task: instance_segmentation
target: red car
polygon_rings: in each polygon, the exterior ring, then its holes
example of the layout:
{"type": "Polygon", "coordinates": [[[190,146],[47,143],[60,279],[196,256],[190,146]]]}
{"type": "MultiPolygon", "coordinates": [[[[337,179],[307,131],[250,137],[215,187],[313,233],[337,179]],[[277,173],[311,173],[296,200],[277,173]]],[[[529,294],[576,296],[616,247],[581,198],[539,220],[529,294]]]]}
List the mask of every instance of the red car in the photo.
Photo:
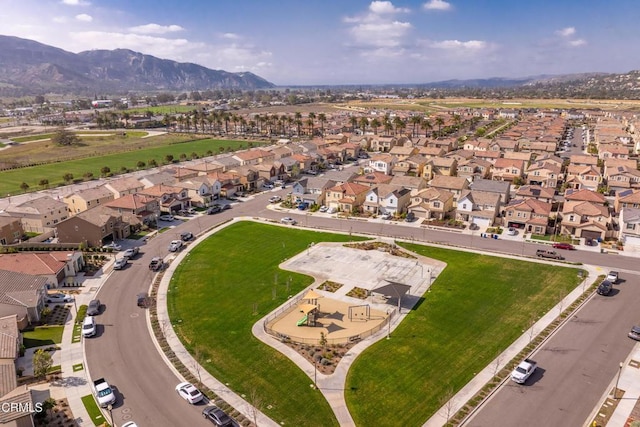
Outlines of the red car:
{"type": "Polygon", "coordinates": [[[574,246],[568,243],[554,243],[552,248],[569,250],[573,250],[575,249],[574,246]]]}

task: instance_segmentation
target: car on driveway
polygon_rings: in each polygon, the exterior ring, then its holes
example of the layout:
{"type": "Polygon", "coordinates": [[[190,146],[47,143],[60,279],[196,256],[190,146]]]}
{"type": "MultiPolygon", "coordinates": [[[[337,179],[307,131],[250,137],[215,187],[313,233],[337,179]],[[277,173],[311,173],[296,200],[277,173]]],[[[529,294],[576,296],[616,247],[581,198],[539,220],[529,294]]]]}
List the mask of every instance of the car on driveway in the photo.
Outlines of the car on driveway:
{"type": "Polygon", "coordinates": [[[114,242],[112,242],[108,244],[103,246],[103,249],[111,250],[115,251],[119,251],[122,249],[121,245],[118,244],[114,242]]]}
{"type": "Polygon", "coordinates": [[[628,335],[628,337],[637,341],[640,341],[640,326],[633,326],[631,329],[631,330],[628,335]]]}
{"type": "Polygon", "coordinates": [[[511,227],[509,227],[507,231],[507,235],[512,236],[518,235],[517,234],[517,230],[515,228],[511,227]]]}
{"type": "Polygon", "coordinates": [[[48,303],[68,303],[73,302],[74,298],[72,296],[59,292],[55,293],[51,293],[46,295],[45,301],[48,303]]]}
{"type": "Polygon", "coordinates": [[[413,222],[417,219],[414,213],[412,212],[408,212],[405,218],[405,222],[413,222]]]}
{"type": "Polygon", "coordinates": [[[163,215],[159,216],[159,218],[160,220],[170,222],[174,220],[174,217],[171,215],[163,215]]]}
{"type": "Polygon", "coordinates": [[[128,259],[124,257],[122,258],[118,258],[115,260],[114,267],[113,265],[114,270],[120,270],[126,267],[128,260],[128,259]]]}
{"type": "Polygon", "coordinates": [[[171,241],[168,247],[168,250],[171,252],[175,252],[180,251],[183,245],[183,242],[180,240],[175,240],[171,241]]]}
{"type": "Polygon", "coordinates": [[[180,236],[182,241],[189,241],[193,239],[194,237],[192,233],[190,232],[182,232],[180,236]]]}
{"type": "Polygon", "coordinates": [[[123,255],[125,257],[129,259],[133,259],[135,257],[139,254],[139,248],[137,247],[126,249],[123,255]]]}
{"type": "Polygon", "coordinates": [[[385,220],[390,220],[394,217],[389,213],[386,213],[382,215],[381,214],[380,219],[385,220]]]}
{"type": "Polygon", "coordinates": [[[203,400],[203,395],[195,386],[188,382],[182,382],[176,386],[176,392],[184,399],[191,404],[195,404],[203,400]]]}
{"type": "Polygon", "coordinates": [[[296,220],[290,217],[285,217],[280,220],[281,223],[290,225],[294,225],[298,222],[296,220]]]}
{"type": "Polygon", "coordinates": [[[95,300],[91,300],[88,306],[86,313],[89,316],[99,315],[100,313],[101,303],[99,299],[93,299],[95,300]]]}
{"type": "Polygon", "coordinates": [[[618,281],[619,277],[619,273],[616,271],[611,271],[607,274],[606,279],[607,280],[611,282],[611,283],[615,283],[618,281]]]}
{"type": "Polygon", "coordinates": [[[570,250],[574,250],[575,248],[574,246],[568,243],[555,243],[551,246],[554,248],[559,249],[570,250]]]}
{"type": "Polygon", "coordinates": [[[605,295],[605,296],[610,294],[613,288],[612,282],[608,280],[603,280],[605,281],[601,282],[597,289],[597,293],[600,295],[605,295]]]}
{"type": "Polygon", "coordinates": [[[233,420],[221,409],[215,406],[209,406],[204,409],[202,413],[203,417],[218,427],[225,427],[233,425],[233,420]]]}
{"type": "Polygon", "coordinates": [[[323,205],[319,208],[319,212],[323,212],[323,213],[328,211],[330,209],[327,206],[323,205]]]}

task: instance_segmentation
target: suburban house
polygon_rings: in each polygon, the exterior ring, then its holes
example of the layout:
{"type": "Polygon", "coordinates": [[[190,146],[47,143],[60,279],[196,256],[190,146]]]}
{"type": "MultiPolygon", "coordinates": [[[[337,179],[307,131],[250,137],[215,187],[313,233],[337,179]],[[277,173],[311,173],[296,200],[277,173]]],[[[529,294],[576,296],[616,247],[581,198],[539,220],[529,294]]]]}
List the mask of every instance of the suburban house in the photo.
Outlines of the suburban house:
{"type": "Polygon", "coordinates": [[[229,170],[228,172],[238,177],[239,182],[241,186],[239,191],[252,191],[260,188],[265,180],[269,180],[270,179],[260,173],[260,167],[270,171],[272,167],[276,170],[272,163],[266,163],[253,166],[240,166],[229,170]]]}
{"type": "Polygon", "coordinates": [[[410,204],[407,211],[414,214],[416,218],[431,219],[441,220],[447,218],[454,209],[454,194],[450,191],[444,189],[434,188],[426,188],[412,195],[410,204]]]}
{"type": "Polygon", "coordinates": [[[523,178],[525,165],[524,161],[515,159],[497,158],[493,167],[492,176],[494,180],[497,180],[513,182],[515,180],[523,178]]]}
{"type": "Polygon", "coordinates": [[[204,176],[198,176],[182,182],[180,183],[181,187],[187,189],[187,194],[191,201],[191,206],[204,207],[210,206],[213,201],[219,198],[221,187],[220,182],[206,175],[204,176]]]}
{"type": "Polygon", "coordinates": [[[138,180],[144,185],[144,188],[149,188],[158,185],[173,185],[177,181],[174,175],[172,170],[164,170],[159,172],[151,174],[146,175],[138,180]]]}
{"type": "Polygon", "coordinates": [[[544,187],[557,188],[559,183],[562,178],[562,166],[550,161],[537,161],[529,166],[526,172],[526,182],[530,185],[536,185],[544,187]]]}
{"type": "Polygon", "coordinates": [[[481,179],[475,178],[468,187],[474,191],[481,191],[497,193],[501,196],[501,204],[503,205],[509,202],[510,198],[510,194],[511,184],[505,181],[496,181],[488,179],[481,179]]]}
{"type": "Polygon", "coordinates": [[[440,157],[434,158],[428,160],[424,168],[423,175],[428,179],[432,179],[436,175],[455,176],[457,169],[457,159],[448,157],[440,157]]]}
{"type": "Polygon", "coordinates": [[[148,225],[153,222],[155,222],[160,214],[160,206],[159,201],[156,197],[135,193],[126,195],[106,203],[105,206],[117,212],[118,214],[123,215],[123,219],[135,228],[143,224],[148,225]]]}
{"type": "Polygon", "coordinates": [[[113,200],[114,196],[113,192],[103,186],[77,191],[73,194],[64,198],[64,201],[67,206],[68,212],[72,215],[82,212],[97,206],[102,205],[109,201],[113,200]]]}
{"type": "Polygon", "coordinates": [[[20,219],[8,216],[0,215],[0,245],[6,245],[15,243],[20,241],[24,235],[24,231],[20,219]]]}
{"type": "Polygon", "coordinates": [[[590,190],[586,189],[577,190],[567,189],[564,195],[566,201],[587,201],[596,204],[604,206],[607,202],[607,201],[604,195],[595,191],[590,190]]]}
{"type": "Polygon", "coordinates": [[[363,185],[350,182],[347,182],[328,189],[326,193],[326,205],[330,208],[345,212],[360,211],[365,200],[370,187],[363,185]]]}
{"type": "Polygon", "coordinates": [[[208,174],[207,176],[211,179],[217,180],[220,184],[220,196],[227,197],[234,196],[236,193],[244,190],[244,187],[240,180],[240,176],[238,174],[231,172],[221,172],[217,171],[208,174]]]}
{"type": "Polygon", "coordinates": [[[598,147],[598,158],[604,160],[609,158],[628,159],[629,157],[629,148],[621,144],[600,144],[598,147]]]}
{"type": "Polygon", "coordinates": [[[52,251],[50,252],[23,252],[0,254],[0,270],[45,277],[50,287],[55,287],[62,286],[67,282],[73,283],[74,279],[84,266],[84,260],[82,252],[76,251],[52,251]]]}
{"type": "MultiPolygon", "coordinates": [[[[35,396],[36,390],[29,389],[27,385],[23,385],[17,386],[16,380],[8,380],[10,384],[16,383],[12,390],[0,396],[0,407],[6,408],[17,407],[27,407],[34,408],[37,401],[35,396]]],[[[9,427],[29,427],[34,425],[34,413],[26,411],[4,411],[0,413],[0,424],[9,427]]],[[[7,365],[8,371],[12,370],[12,375],[14,379],[16,376],[15,366],[12,361],[12,366],[7,365]]],[[[3,376],[6,371],[3,371],[3,376]]]]}
{"type": "Polygon", "coordinates": [[[570,165],[585,166],[591,166],[598,167],[598,158],[594,156],[590,155],[585,155],[582,154],[578,155],[570,155],[570,165]]]}
{"type": "Polygon", "coordinates": [[[545,235],[547,234],[549,220],[552,209],[552,204],[534,199],[514,199],[505,206],[503,212],[503,226],[521,229],[526,233],[545,235]]]}
{"type": "Polygon", "coordinates": [[[412,195],[425,188],[428,186],[428,181],[421,177],[401,175],[395,175],[389,183],[389,184],[394,186],[399,187],[407,188],[411,190],[412,195]]]}
{"type": "Polygon", "coordinates": [[[190,200],[187,189],[182,187],[161,184],[143,189],[138,193],[148,196],[154,197],[158,199],[160,204],[160,211],[166,213],[175,213],[181,210],[185,210],[190,207],[190,200]]]}
{"type": "Polygon", "coordinates": [[[578,238],[604,239],[612,236],[613,229],[609,209],[602,205],[586,201],[566,201],[563,205],[561,227],[561,234],[568,234],[578,238]]]}
{"type": "Polygon", "coordinates": [[[383,184],[374,187],[366,194],[366,198],[363,207],[364,211],[375,215],[382,214],[387,214],[398,215],[406,211],[411,199],[411,191],[406,188],[401,188],[391,185],[383,184]]]}
{"type": "Polygon", "coordinates": [[[384,153],[388,153],[397,143],[397,139],[395,136],[383,135],[375,135],[371,140],[371,151],[379,151],[384,153]]]}
{"type": "MultiPolygon", "coordinates": [[[[274,163],[276,162],[270,163],[263,163],[259,165],[253,166],[252,169],[257,173],[259,177],[266,181],[287,180],[288,176],[285,169],[284,165],[280,162],[274,163]]],[[[237,168],[232,170],[234,172],[240,175],[244,175],[241,168],[237,168]]],[[[247,188],[248,191],[252,188],[247,188]]]]}
{"type": "Polygon", "coordinates": [[[457,167],[456,176],[469,177],[473,179],[480,178],[489,178],[493,164],[485,160],[474,158],[470,159],[465,159],[458,162],[457,167]]]}
{"type": "Polygon", "coordinates": [[[30,324],[40,321],[40,315],[41,311],[44,307],[44,297],[50,284],[47,277],[15,272],[12,271],[0,270],[0,317],[16,315],[18,325],[21,329],[30,324]]]}
{"type": "Polygon", "coordinates": [[[43,233],[54,229],[58,223],[68,218],[67,205],[62,202],[48,196],[44,196],[39,198],[30,200],[17,205],[10,205],[4,210],[9,216],[20,219],[23,228],[25,232],[43,233]]]}
{"type": "Polygon", "coordinates": [[[130,194],[134,194],[143,189],[144,185],[137,179],[133,177],[126,177],[122,178],[116,179],[110,181],[104,185],[105,188],[113,193],[114,198],[119,198],[130,194]]]}
{"type": "Polygon", "coordinates": [[[232,157],[239,161],[241,166],[248,165],[256,165],[265,162],[273,162],[275,159],[275,155],[269,151],[257,148],[251,150],[236,152],[232,157]]]}
{"type": "Polygon", "coordinates": [[[640,208],[623,207],[620,212],[619,223],[619,232],[617,238],[625,245],[625,250],[638,251],[640,250],[640,208]]]}
{"type": "Polygon", "coordinates": [[[393,178],[393,176],[382,173],[383,172],[372,171],[355,177],[350,181],[353,182],[371,187],[377,186],[383,184],[388,184],[393,178]]]}
{"type": "Polygon", "coordinates": [[[389,154],[377,154],[379,155],[374,155],[369,159],[368,163],[365,168],[365,170],[376,171],[381,172],[390,176],[397,162],[396,157],[389,154]]]}
{"type": "Polygon", "coordinates": [[[456,216],[456,220],[464,221],[475,224],[480,228],[485,228],[493,226],[501,208],[501,194],[494,192],[489,192],[477,190],[465,190],[461,195],[457,203],[456,216]]]}
{"type": "Polygon", "coordinates": [[[520,199],[534,199],[542,201],[548,203],[554,203],[555,190],[554,188],[539,186],[541,185],[523,185],[516,190],[515,198],[520,199]]]}
{"type": "Polygon", "coordinates": [[[435,175],[431,181],[429,181],[429,186],[436,189],[445,190],[453,193],[453,199],[454,207],[456,206],[457,198],[461,195],[463,191],[469,188],[469,183],[468,179],[464,177],[460,177],[441,175],[435,175]]]}
{"type": "Polygon", "coordinates": [[[628,189],[616,193],[614,203],[615,212],[619,213],[624,208],[631,208],[636,209],[640,208],[640,190],[632,189],[628,189]]]}
{"type": "Polygon", "coordinates": [[[190,168],[182,167],[178,167],[174,169],[174,173],[173,174],[177,182],[179,182],[199,175],[199,172],[194,170],[190,168]]]}
{"type": "Polygon", "coordinates": [[[390,154],[396,157],[397,161],[399,162],[412,156],[418,153],[418,148],[414,146],[410,145],[406,146],[402,145],[397,145],[390,149],[389,151],[390,154]]]}
{"type": "Polygon", "coordinates": [[[58,224],[56,228],[58,237],[60,243],[85,243],[90,246],[95,247],[101,246],[109,241],[113,241],[126,238],[131,234],[131,228],[129,223],[124,221],[123,214],[110,207],[103,205],[80,213],[58,224]]]}
{"type": "Polygon", "coordinates": [[[602,174],[597,166],[574,165],[569,165],[567,169],[566,188],[578,190],[583,189],[592,191],[596,191],[603,181],[603,178],[602,174]]]}
{"type": "Polygon", "coordinates": [[[223,171],[224,166],[219,163],[208,160],[204,160],[194,164],[186,164],[184,167],[192,170],[197,172],[198,176],[206,175],[211,172],[218,171],[223,171]]]}
{"type": "Polygon", "coordinates": [[[427,157],[420,154],[417,154],[410,157],[404,159],[397,162],[392,171],[394,175],[401,174],[411,175],[416,176],[423,176],[424,168],[428,161],[427,157]]]}
{"type": "Polygon", "coordinates": [[[610,167],[605,169],[604,177],[607,181],[609,189],[614,191],[618,191],[630,188],[640,188],[640,173],[637,169],[626,166],[619,166],[617,167],[610,167]]]}
{"type": "Polygon", "coordinates": [[[326,204],[326,193],[328,189],[336,186],[337,182],[324,176],[320,177],[316,176],[302,179],[292,185],[292,197],[297,200],[311,204],[324,205],[326,204]]]}

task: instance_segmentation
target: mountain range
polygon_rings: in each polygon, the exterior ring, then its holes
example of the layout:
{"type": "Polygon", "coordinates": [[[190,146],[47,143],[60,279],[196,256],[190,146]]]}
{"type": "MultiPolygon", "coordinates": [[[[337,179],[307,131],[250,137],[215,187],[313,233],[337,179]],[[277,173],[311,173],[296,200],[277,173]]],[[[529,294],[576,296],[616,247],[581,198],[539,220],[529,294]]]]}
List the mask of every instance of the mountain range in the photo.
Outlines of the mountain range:
{"type": "Polygon", "coordinates": [[[265,89],[275,87],[272,83],[250,72],[233,73],[222,70],[214,70],[192,63],[183,63],[159,58],[125,49],[84,51],[76,54],[31,40],[10,36],[0,35],[0,95],[14,96],[44,94],[50,92],[92,95],[96,93],[125,93],[131,91],[191,91],[225,89],[265,89]]]}

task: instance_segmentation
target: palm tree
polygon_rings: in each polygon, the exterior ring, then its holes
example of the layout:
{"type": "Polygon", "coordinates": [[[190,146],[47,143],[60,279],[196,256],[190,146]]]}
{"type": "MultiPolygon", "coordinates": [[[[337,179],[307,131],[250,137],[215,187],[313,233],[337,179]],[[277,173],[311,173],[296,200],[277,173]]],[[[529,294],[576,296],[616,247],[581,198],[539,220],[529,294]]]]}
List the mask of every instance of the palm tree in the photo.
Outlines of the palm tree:
{"type": "Polygon", "coordinates": [[[351,116],[350,121],[352,128],[352,132],[355,132],[355,129],[358,124],[358,118],[356,117],[352,117],[351,116]]]}
{"type": "Polygon", "coordinates": [[[323,113],[319,113],[318,115],[318,119],[320,123],[321,127],[321,132],[324,137],[324,125],[327,120],[326,115],[323,113]]]}
{"type": "Polygon", "coordinates": [[[441,129],[442,125],[444,125],[445,122],[443,118],[439,116],[435,118],[435,123],[438,127],[438,137],[439,137],[441,133],[441,129]]]}
{"type": "Polygon", "coordinates": [[[421,124],[425,131],[425,137],[429,136],[428,135],[428,131],[430,131],[434,128],[433,127],[428,117],[425,117],[422,121],[422,123],[421,124]]]}
{"type": "Polygon", "coordinates": [[[399,131],[401,134],[402,130],[406,127],[406,124],[402,118],[398,116],[396,116],[393,121],[393,123],[395,131],[394,131],[396,135],[399,131]]]}
{"type": "Polygon", "coordinates": [[[375,118],[371,121],[370,125],[374,130],[374,132],[377,136],[378,130],[378,129],[381,125],[380,121],[376,118],[375,118]]]}
{"type": "Polygon", "coordinates": [[[316,116],[314,112],[310,112],[308,115],[308,118],[307,123],[309,124],[310,128],[310,129],[309,133],[311,137],[313,137],[313,133],[314,123],[316,116]]]}
{"type": "Polygon", "coordinates": [[[409,120],[413,127],[412,134],[412,136],[418,136],[418,128],[422,121],[422,118],[418,115],[413,115],[409,120]]]}
{"type": "Polygon", "coordinates": [[[368,118],[363,116],[363,117],[360,118],[359,123],[363,136],[365,132],[368,125],[369,125],[369,121],[368,118]]]}

